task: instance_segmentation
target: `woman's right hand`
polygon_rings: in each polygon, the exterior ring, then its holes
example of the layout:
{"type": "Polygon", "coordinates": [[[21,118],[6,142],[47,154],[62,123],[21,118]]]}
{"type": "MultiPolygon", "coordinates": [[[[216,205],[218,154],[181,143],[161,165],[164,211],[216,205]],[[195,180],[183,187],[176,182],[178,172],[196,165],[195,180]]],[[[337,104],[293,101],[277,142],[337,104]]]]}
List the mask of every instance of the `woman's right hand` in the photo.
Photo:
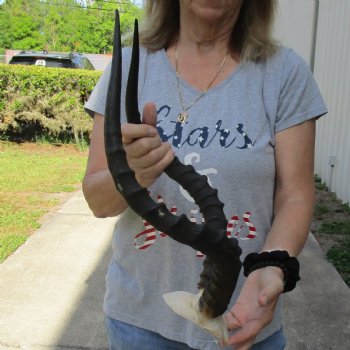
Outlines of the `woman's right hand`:
{"type": "Polygon", "coordinates": [[[163,143],[156,129],[156,120],[157,116],[156,107],[153,103],[146,103],[143,110],[142,120],[143,124],[131,124],[129,123],[123,124],[121,128],[123,145],[125,150],[128,163],[130,167],[135,173],[136,180],[137,180],[141,187],[147,188],[153,184],[167,166],[171,163],[174,158],[174,152],[169,143],[163,143]]]}

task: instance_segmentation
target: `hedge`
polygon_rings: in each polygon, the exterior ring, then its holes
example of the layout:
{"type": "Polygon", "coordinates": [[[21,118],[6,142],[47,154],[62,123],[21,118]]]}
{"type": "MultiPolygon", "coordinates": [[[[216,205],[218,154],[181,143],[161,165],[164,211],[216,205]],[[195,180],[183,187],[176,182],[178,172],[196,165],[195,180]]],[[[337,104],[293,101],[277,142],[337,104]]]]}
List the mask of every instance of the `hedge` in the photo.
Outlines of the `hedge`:
{"type": "Polygon", "coordinates": [[[40,139],[62,142],[68,142],[73,140],[77,143],[88,139],[92,126],[91,118],[84,111],[83,106],[102,73],[97,71],[57,68],[51,68],[21,65],[10,65],[0,64],[0,138],[5,139],[34,141],[40,139]]]}

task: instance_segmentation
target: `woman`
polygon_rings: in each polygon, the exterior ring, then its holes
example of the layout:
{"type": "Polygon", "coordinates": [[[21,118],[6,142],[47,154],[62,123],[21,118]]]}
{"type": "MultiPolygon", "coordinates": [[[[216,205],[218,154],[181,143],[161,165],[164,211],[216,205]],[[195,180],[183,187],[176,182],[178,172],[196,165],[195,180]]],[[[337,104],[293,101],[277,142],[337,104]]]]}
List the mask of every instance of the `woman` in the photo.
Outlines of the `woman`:
{"type": "MultiPolygon", "coordinates": [[[[316,118],[327,112],[309,69],[302,59],[291,50],[277,46],[270,36],[275,4],[275,0],[147,0],[141,39],[139,91],[139,106],[143,108],[143,125],[122,125],[123,142],[128,162],[141,186],[148,188],[151,196],[166,203],[177,214],[185,213],[198,223],[202,219],[189,195],[162,173],[176,155],[184,163],[193,164],[198,172],[207,176],[212,186],[217,189],[229,222],[227,233],[238,238],[245,258],[249,253],[266,251],[273,255],[276,250],[286,251],[291,258],[298,255],[306,240],[312,216],[314,201],[313,178],[313,159],[316,118]]],[[[96,217],[119,216],[113,239],[113,257],[109,266],[104,307],[111,349],[218,349],[214,339],[189,322],[174,314],[163,301],[162,294],[177,290],[196,292],[196,283],[202,268],[202,255],[172,240],[143,221],[130,209],[117,191],[107,167],[104,145],[103,120],[109,72],[107,68],[85,107],[94,118],[89,158],[83,188],[86,199],[96,217]]],[[[228,330],[233,331],[226,345],[228,349],[283,349],[285,345],[281,323],[280,295],[284,290],[287,277],[284,269],[266,264],[240,277],[228,311],[225,316],[228,330]]],[[[125,48],[123,56],[122,102],[124,97],[130,50],[125,48]]],[[[122,119],[126,115],[122,106],[122,119]]]]}

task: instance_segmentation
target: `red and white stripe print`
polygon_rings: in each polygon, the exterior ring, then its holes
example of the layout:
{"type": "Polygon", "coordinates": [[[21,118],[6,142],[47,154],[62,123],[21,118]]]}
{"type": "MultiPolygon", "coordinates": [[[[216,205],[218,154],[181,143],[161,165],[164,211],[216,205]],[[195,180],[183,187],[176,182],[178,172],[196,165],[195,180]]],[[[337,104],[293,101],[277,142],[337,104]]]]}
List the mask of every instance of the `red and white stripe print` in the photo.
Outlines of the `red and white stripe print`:
{"type": "Polygon", "coordinates": [[[156,238],[156,230],[152,225],[145,221],[143,221],[145,226],[145,230],[135,236],[134,240],[134,244],[137,249],[145,249],[152,245],[155,242],[156,238]],[[140,236],[146,236],[142,238],[145,240],[142,243],[138,243],[138,238],[142,237],[140,236]]]}
{"type": "MultiPolygon", "coordinates": [[[[239,223],[239,217],[235,215],[234,216],[233,215],[229,221],[228,221],[226,233],[228,237],[232,237],[232,232],[235,228],[237,224],[238,221],[239,223]]],[[[243,225],[241,225],[239,229],[235,234],[236,237],[241,229],[242,229],[243,225]]]]}
{"type": "Polygon", "coordinates": [[[244,223],[246,224],[249,230],[248,236],[240,238],[243,240],[252,239],[256,237],[257,236],[257,232],[255,227],[250,221],[251,214],[250,212],[246,212],[243,216],[244,223]]]}
{"type": "Polygon", "coordinates": [[[240,219],[237,215],[232,216],[230,220],[228,222],[226,233],[228,237],[232,237],[233,235],[237,238],[242,240],[246,240],[255,238],[257,235],[257,231],[255,227],[250,221],[251,213],[247,212],[243,214],[243,224],[242,222],[241,224],[240,219]],[[241,236],[241,233],[244,226],[248,226],[248,234],[245,236],[241,236]],[[240,224],[236,229],[236,226],[240,223],[240,224]]]}

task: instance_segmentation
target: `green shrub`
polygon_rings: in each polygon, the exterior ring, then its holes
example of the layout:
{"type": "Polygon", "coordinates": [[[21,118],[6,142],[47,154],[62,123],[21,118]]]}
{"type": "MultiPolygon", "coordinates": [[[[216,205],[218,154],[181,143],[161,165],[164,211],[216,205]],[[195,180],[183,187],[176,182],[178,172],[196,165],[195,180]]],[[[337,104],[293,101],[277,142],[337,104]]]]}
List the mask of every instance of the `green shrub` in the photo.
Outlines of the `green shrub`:
{"type": "Polygon", "coordinates": [[[91,119],[85,112],[83,107],[102,72],[94,71],[57,68],[50,68],[20,65],[0,65],[0,139],[15,139],[33,141],[40,139],[55,141],[68,142],[73,140],[78,144],[87,140],[91,131],[92,123],[91,119]]]}

